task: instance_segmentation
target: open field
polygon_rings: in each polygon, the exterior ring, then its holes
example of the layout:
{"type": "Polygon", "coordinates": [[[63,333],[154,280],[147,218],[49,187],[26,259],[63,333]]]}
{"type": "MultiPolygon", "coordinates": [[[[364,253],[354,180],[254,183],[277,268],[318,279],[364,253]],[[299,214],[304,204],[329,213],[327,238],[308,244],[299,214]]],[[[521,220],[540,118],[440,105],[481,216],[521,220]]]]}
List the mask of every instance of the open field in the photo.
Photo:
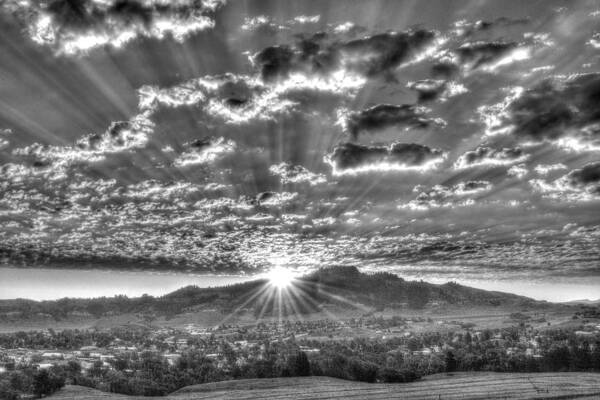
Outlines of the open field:
{"type": "MultiPolygon", "coordinates": [[[[262,399],[415,399],[429,400],[440,399],[591,399],[600,398],[600,374],[590,373],[542,373],[536,374],[514,373],[456,373],[432,375],[417,382],[403,384],[369,384],[324,377],[284,378],[231,381],[189,386],[161,399],[170,400],[207,399],[234,399],[239,400],[262,399]]],[[[49,398],[53,400],[133,400],[141,398],[104,393],[93,389],[75,386],[69,386],[49,398]]]]}

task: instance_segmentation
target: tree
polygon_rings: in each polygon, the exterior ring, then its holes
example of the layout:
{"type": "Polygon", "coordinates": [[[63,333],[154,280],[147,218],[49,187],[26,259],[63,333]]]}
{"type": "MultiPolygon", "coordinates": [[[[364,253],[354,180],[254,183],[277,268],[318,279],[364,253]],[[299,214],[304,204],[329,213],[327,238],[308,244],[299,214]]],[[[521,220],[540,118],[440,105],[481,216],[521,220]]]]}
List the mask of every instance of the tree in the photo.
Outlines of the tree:
{"type": "Polygon", "coordinates": [[[310,363],[307,356],[305,352],[299,351],[295,357],[295,363],[294,368],[296,376],[310,376],[311,372],[310,367],[310,363]]]}
{"type": "Polygon", "coordinates": [[[49,373],[46,369],[38,371],[34,376],[33,383],[33,390],[34,394],[38,397],[42,397],[53,393],[61,388],[65,385],[64,377],[49,373]]]}
{"type": "Polygon", "coordinates": [[[378,366],[375,364],[367,361],[363,361],[357,358],[352,358],[349,365],[351,375],[354,379],[354,380],[372,383],[376,381],[378,370],[378,366]]]}
{"type": "Polygon", "coordinates": [[[20,399],[20,395],[19,392],[10,386],[9,382],[4,381],[0,381],[0,398],[4,400],[16,400],[20,399]]]}
{"type": "Polygon", "coordinates": [[[457,366],[457,362],[453,352],[449,350],[446,354],[446,372],[453,372],[456,370],[457,366]]]}
{"type": "Polygon", "coordinates": [[[420,309],[424,307],[428,303],[429,299],[429,289],[426,285],[413,282],[414,283],[409,284],[407,290],[407,297],[409,307],[415,309],[420,309]]]}
{"type": "Polygon", "coordinates": [[[545,357],[545,366],[551,371],[565,371],[568,369],[570,362],[570,354],[569,349],[565,346],[558,346],[549,350],[545,357]]]}
{"type": "Polygon", "coordinates": [[[71,377],[77,375],[81,374],[81,366],[79,362],[74,360],[70,360],[67,365],[66,369],[68,373],[71,377]]]}
{"type": "Polygon", "coordinates": [[[592,368],[596,371],[600,371],[600,342],[597,342],[595,345],[591,355],[591,362],[592,368]]]}

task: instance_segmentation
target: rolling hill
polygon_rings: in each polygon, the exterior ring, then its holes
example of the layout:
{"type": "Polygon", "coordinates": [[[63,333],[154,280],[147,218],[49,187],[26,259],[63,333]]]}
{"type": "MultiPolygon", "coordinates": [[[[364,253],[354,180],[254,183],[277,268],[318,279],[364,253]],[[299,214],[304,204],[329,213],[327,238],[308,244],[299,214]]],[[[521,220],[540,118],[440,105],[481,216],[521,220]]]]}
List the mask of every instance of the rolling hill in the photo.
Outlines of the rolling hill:
{"type": "MultiPolygon", "coordinates": [[[[186,387],[160,399],[168,400],[223,399],[249,400],[254,399],[416,399],[423,400],[452,399],[591,399],[600,397],[600,374],[588,373],[542,373],[536,374],[514,373],[489,373],[461,373],[432,375],[420,381],[403,384],[371,384],[352,382],[326,377],[304,377],[244,380],[219,382],[186,387]]],[[[96,390],[78,386],[68,386],[59,392],[48,398],[52,400],[135,400],[143,398],[101,392],[96,390]]]]}

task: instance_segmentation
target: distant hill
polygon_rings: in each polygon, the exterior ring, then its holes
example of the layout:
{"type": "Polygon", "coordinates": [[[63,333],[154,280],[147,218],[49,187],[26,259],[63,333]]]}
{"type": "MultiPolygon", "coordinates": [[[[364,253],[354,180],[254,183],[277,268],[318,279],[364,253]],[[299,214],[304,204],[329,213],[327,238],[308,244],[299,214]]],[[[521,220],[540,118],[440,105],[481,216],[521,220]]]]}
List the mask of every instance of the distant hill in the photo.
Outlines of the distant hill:
{"type": "MultiPolygon", "coordinates": [[[[600,397],[600,374],[594,373],[460,373],[432,375],[420,381],[402,384],[373,384],[346,381],[327,377],[304,377],[242,380],[219,382],[186,387],[160,399],[168,400],[231,399],[266,399],[270,398],[287,399],[305,398],[336,399],[358,398],[363,399],[460,399],[465,400],[486,399],[591,399],[600,397]]],[[[133,400],[142,398],[102,392],[97,390],[78,386],[68,386],[59,392],[49,397],[50,400],[133,400]]]]}
{"type": "Polygon", "coordinates": [[[594,300],[585,299],[581,299],[579,300],[575,300],[564,302],[563,303],[563,304],[576,305],[589,305],[591,306],[596,305],[600,305],[600,299],[594,300]]]}
{"type": "Polygon", "coordinates": [[[95,318],[133,313],[154,318],[158,316],[169,316],[209,309],[224,313],[253,313],[257,316],[307,314],[318,312],[325,307],[362,311],[377,310],[388,308],[421,309],[439,305],[472,306],[529,306],[542,306],[547,303],[507,293],[487,291],[451,283],[439,285],[418,281],[407,281],[391,273],[380,273],[370,274],[362,273],[355,267],[328,267],[296,279],[291,286],[279,292],[264,279],[213,288],[185,287],[161,297],[144,296],[133,298],[124,296],[106,297],[91,299],[74,299],[66,298],[54,301],[36,301],[21,299],[0,301],[0,323],[34,318],[60,321],[65,320],[95,318]]]}

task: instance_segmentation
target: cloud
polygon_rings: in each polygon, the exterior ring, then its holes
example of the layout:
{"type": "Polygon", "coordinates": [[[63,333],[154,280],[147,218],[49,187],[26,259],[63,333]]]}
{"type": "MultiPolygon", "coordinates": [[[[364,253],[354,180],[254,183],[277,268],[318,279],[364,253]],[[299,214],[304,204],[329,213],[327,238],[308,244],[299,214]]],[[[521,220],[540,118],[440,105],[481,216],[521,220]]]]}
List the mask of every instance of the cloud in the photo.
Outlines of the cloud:
{"type": "Polygon", "coordinates": [[[315,174],[304,167],[299,165],[293,165],[283,162],[279,164],[270,166],[269,171],[271,174],[279,176],[283,184],[294,184],[307,183],[313,186],[325,183],[327,181],[325,176],[321,174],[315,174]]]}
{"type": "Polygon", "coordinates": [[[366,77],[378,77],[386,75],[416,54],[434,39],[434,32],[425,30],[383,33],[347,41],[329,41],[327,33],[318,33],[309,37],[302,38],[299,42],[293,45],[280,45],[268,47],[257,53],[252,57],[252,61],[260,70],[263,80],[268,81],[285,78],[294,72],[312,75],[326,75],[341,69],[354,73],[358,73],[366,77]]]}
{"type": "Polygon", "coordinates": [[[484,66],[489,66],[519,47],[519,44],[515,42],[503,42],[499,41],[493,42],[487,42],[479,41],[466,43],[457,48],[455,52],[458,56],[460,64],[467,67],[469,69],[475,69],[484,66]]]}
{"type": "Polygon", "coordinates": [[[453,31],[460,36],[470,36],[480,32],[484,32],[496,29],[519,25],[525,25],[529,23],[531,19],[527,18],[513,19],[505,17],[500,17],[493,20],[478,20],[474,22],[465,20],[461,20],[454,23],[455,30],[453,31]]]}
{"type": "Polygon", "coordinates": [[[104,160],[106,155],[145,147],[153,131],[154,125],[145,114],[138,114],[128,121],[113,122],[103,134],[90,134],[81,138],[73,146],[64,146],[44,145],[37,143],[21,148],[17,148],[12,151],[12,155],[23,157],[32,160],[33,165],[39,167],[52,167],[57,171],[61,171],[74,164],[99,162],[104,160]]]}
{"type": "Polygon", "coordinates": [[[275,23],[271,17],[263,15],[253,17],[245,17],[244,22],[240,28],[245,31],[255,31],[267,33],[271,34],[281,30],[287,29],[282,25],[275,23]]]}
{"type": "Polygon", "coordinates": [[[459,205],[472,205],[475,201],[471,198],[464,198],[488,191],[493,187],[489,181],[468,181],[466,182],[460,182],[454,186],[436,185],[429,190],[425,190],[421,185],[417,186],[412,190],[419,193],[415,199],[407,203],[399,205],[399,208],[407,208],[413,210],[424,210],[432,208],[447,207],[453,207],[459,205]]]}
{"type": "Polygon", "coordinates": [[[259,120],[271,120],[299,109],[306,111],[321,104],[316,99],[329,98],[335,103],[346,98],[352,98],[364,84],[364,79],[341,71],[327,76],[310,76],[297,73],[291,74],[287,79],[269,83],[264,82],[257,76],[228,74],[219,76],[207,76],[195,79],[167,88],[159,88],[155,86],[144,86],[138,90],[140,109],[154,114],[160,109],[198,105],[208,118],[216,122],[237,125],[245,124],[259,120]]]}
{"type": "Polygon", "coordinates": [[[527,175],[529,172],[525,165],[526,164],[517,164],[519,165],[514,165],[510,167],[507,171],[507,175],[520,179],[527,175]]]}
{"type": "Polygon", "coordinates": [[[179,168],[205,164],[211,164],[229,154],[232,154],[236,148],[236,143],[221,137],[219,138],[203,138],[187,144],[188,150],[182,153],[174,160],[173,165],[179,168]]]}
{"type": "Polygon", "coordinates": [[[347,116],[345,122],[346,128],[353,138],[357,138],[362,133],[366,132],[370,133],[393,126],[405,126],[423,129],[433,125],[443,125],[443,121],[439,119],[432,119],[425,117],[425,108],[407,104],[403,105],[380,104],[361,111],[350,112],[347,116]]]}
{"type": "Polygon", "coordinates": [[[4,7],[25,23],[27,32],[34,42],[51,47],[58,53],[70,55],[84,53],[95,48],[107,46],[118,48],[139,37],[148,37],[160,39],[169,36],[178,41],[182,41],[193,33],[214,27],[215,22],[213,18],[214,13],[224,2],[219,0],[180,0],[176,1],[152,0],[139,1],[133,0],[73,0],[24,0],[22,1],[9,1],[9,7],[4,7]]]}
{"type": "Polygon", "coordinates": [[[372,171],[395,171],[414,170],[421,171],[434,168],[445,159],[446,155],[441,149],[433,149],[427,146],[417,144],[401,143],[396,142],[388,146],[368,146],[351,143],[343,143],[336,146],[330,154],[326,155],[325,160],[332,167],[334,175],[353,174],[362,173],[372,171]]]}
{"type": "Polygon", "coordinates": [[[368,76],[373,76],[383,74],[390,71],[404,62],[433,41],[435,34],[431,31],[420,29],[420,30],[398,33],[394,32],[378,34],[363,38],[350,41],[342,45],[340,49],[343,55],[343,61],[352,67],[351,68],[359,70],[368,76]]]}
{"type": "Polygon", "coordinates": [[[573,170],[567,174],[551,182],[538,179],[530,181],[531,185],[538,191],[542,193],[547,197],[554,199],[566,201],[587,201],[600,199],[600,162],[595,162],[584,165],[582,168],[573,170]]]}
{"type": "Polygon", "coordinates": [[[538,164],[534,169],[537,174],[542,175],[546,175],[553,171],[559,171],[557,170],[567,169],[566,165],[565,165],[561,163],[556,163],[558,164],[538,164]]]}
{"type": "Polygon", "coordinates": [[[484,41],[466,42],[453,49],[439,50],[435,56],[436,61],[431,68],[431,72],[434,77],[449,79],[459,74],[461,70],[466,73],[477,70],[488,72],[493,72],[498,68],[512,63],[518,61],[522,61],[530,58],[534,44],[540,38],[533,38],[528,40],[529,44],[515,42],[493,41],[484,41]]]}
{"type": "Polygon", "coordinates": [[[417,101],[420,103],[437,100],[446,101],[448,98],[468,92],[467,88],[464,85],[454,82],[443,80],[426,79],[413,82],[409,82],[406,86],[417,93],[418,97],[417,101]]]}
{"type": "Polygon", "coordinates": [[[289,205],[293,201],[297,199],[299,193],[281,192],[275,192],[269,191],[267,192],[261,192],[253,199],[252,204],[257,205],[263,207],[272,207],[276,209],[282,206],[289,205]]]}
{"type": "Polygon", "coordinates": [[[591,46],[595,49],[600,49],[600,32],[595,32],[592,37],[587,43],[587,44],[591,46]]]}
{"type": "Polygon", "coordinates": [[[2,150],[8,147],[10,143],[8,139],[6,137],[12,134],[12,130],[8,129],[0,129],[0,150],[2,150]]]}
{"type": "Polygon", "coordinates": [[[501,114],[494,119],[494,128],[502,133],[510,133],[524,142],[541,142],[548,141],[561,147],[576,151],[596,151],[600,149],[600,112],[597,106],[600,96],[600,73],[587,73],[546,79],[529,89],[517,91],[500,106],[495,111],[501,114]]]}
{"type": "Polygon", "coordinates": [[[499,150],[484,146],[479,146],[474,150],[466,152],[457,159],[454,165],[454,169],[461,169],[479,166],[493,166],[508,165],[523,162],[530,156],[524,153],[521,148],[504,148],[499,150]]]}

